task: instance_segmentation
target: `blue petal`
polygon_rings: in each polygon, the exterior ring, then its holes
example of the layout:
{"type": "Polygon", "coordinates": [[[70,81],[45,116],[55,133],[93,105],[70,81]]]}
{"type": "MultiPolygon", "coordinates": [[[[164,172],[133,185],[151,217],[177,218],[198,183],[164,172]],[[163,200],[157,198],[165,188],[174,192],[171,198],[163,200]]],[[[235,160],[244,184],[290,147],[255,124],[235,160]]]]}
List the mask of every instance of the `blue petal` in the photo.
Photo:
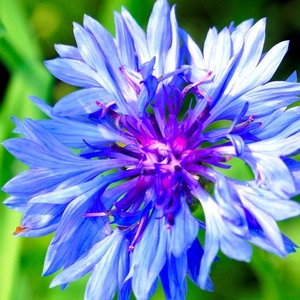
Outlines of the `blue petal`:
{"type": "Polygon", "coordinates": [[[162,75],[164,72],[164,64],[167,56],[168,50],[171,44],[171,34],[170,13],[170,9],[168,4],[166,0],[159,0],[155,2],[152,13],[149,20],[147,30],[147,39],[149,51],[151,57],[156,57],[155,75],[158,76],[162,75]]]}
{"type": "Polygon", "coordinates": [[[244,31],[237,31],[238,35],[239,34],[245,35],[244,40],[244,46],[242,51],[238,62],[235,67],[233,75],[230,79],[227,89],[230,90],[234,84],[247,74],[249,77],[249,73],[256,67],[260,60],[265,38],[265,26],[266,20],[262,19],[259,21],[245,33],[244,31]]]}
{"type": "Polygon", "coordinates": [[[58,101],[53,108],[53,113],[59,116],[73,116],[86,114],[90,114],[97,111],[101,108],[97,103],[98,101],[103,105],[108,105],[106,104],[111,103],[115,100],[107,93],[107,91],[101,88],[91,88],[89,89],[83,89],[72,93],[67,95],[58,101]]]}
{"type": "Polygon", "coordinates": [[[180,42],[179,38],[178,27],[175,14],[175,7],[172,7],[170,16],[172,35],[172,41],[171,46],[167,53],[166,59],[164,63],[164,68],[163,73],[166,74],[171,72],[179,68],[179,58],[180,42]]]}
{"type": "Polygon", "coordinates": [[[234,147],[236,152],[236,156],[239,156],[243,154],[245,144],[243,140],[239,135],[233,134],[229,134],[225,136],[228,138],[229,138],[234,147]]]}
{"type": "Polygon", "coordinates": [[[218,35],[215,41],[215,45],[211,48],[208,65],[207,64],[207,69],[214,72],[217,76],[221,75],[223,71],[227,65],[232,51],[231,46],[231,44],[229,32],[227,28],[224,28],[218,35]]]}
{"type": "Polygon", "coordinates": [[[242,182],[230,180],[229,184],[233,186],[236,193],[238,193],[241,198],[246,200],[250,202],[265,213],[266,213],[270,216],[275,220],[279,221],[296,216],[300,214],[300,204],[294,201],[288,200],[287,198],[279,199],[277,195],[270,190],[264,189],[256,185],[255,182],[248,182],[245,184],[242,182]]]}
{"type": "Polygon", "coordinates": [[[50,72],[56,77],[61,80],[71,85],[79,87],[101,87],[101,80],[96,72],[84,62],[73,59],[60,58],[56,58],[56,59],[45,61],[45,65],[50,72]]]}
{"type": "Polygon", "coordinates": [[[250,154],[246,154],[245,151],[241,158],[243,159],[251,166],[253,170],[257,170],[258,173],[256,175],[257,181],[261,184],[265,184],[266,186],[280,197],[284,198],[288,195],[295,193],[295,186],[291,175],[288,169],[285,165],[280,158],[259,153],[253,152],[250,154]]]}
{"type": "MultiPolygon", "coordinates": [[[[199,277],[200,271],[200,266],[204,251],[199,242],[197,238],[188,250],[187,252],[188,266],[188,275],[193,282],[195,284],[199,286],[200,287],[199,277]]],[[[202,288],[210,292],[214,290],[213,284],[209,276],[208,275],[207,280],[207,281],[203,287],[202,285],[202,288]]]]}
{"type": "Polygon", "coordinates": [[[151,57],[149,53],[148,46],[145,34],[143,30],[139,26],[133,18],[129,13],[123,6],[122,9],[122,16],[133,39],[135,45],[135,49],[137,53],[139,62],[139,65],[143,64],[151,59],[151,57]]]}
{"type": "Polygon", "coordinates": [[[157,78],[153,76],[149,76],[144,80],[144,84],[145,88],[142,92],[139,99],[138,106],[138,112],[140,117],[143,118],[145,113],[146,113],[146,109],[147,107],[153,99],[153,98],[155,94],[158,83],[158,82],[157,78]],[[147,90],[147,94],[146,96],[146,92],[147,90]]]}
{"type": "Polygon", "coordinates": [[[184,44],[188,49],[190,55],[190,59],[189,63],[190,65],[199,69],[205,69],[205,65],[203,55],[200,49],[194,41],[188,34],[188,33],[181,29],[179,29],[179,33],[181,38],[182,39],[184,44]]]}
{"type": "Polygon", "coordinates": [[[289,82],[297,82],[297,73],[295,70],[287,79],[286,81],[289,82]]]}
{"type": "Polygon", "coordinates": [[[286,53],[288,46],[288,42],[281,42],[275,46],[265,55],[256,68],[252,70],[250,74],[244,75],[244,77],[240,79],[239,84],[237,84],[233,92],[236,97],[241,95],[246,92],[260,85],[265,83],[270,80],[273,75],[277,69],[284,56],[286,53]]]}
{"type": "Polygon", "coordinates": [[[79,224],[70,230],[65,237],[64,243],[58,243],[53,240],[49,246],[45,260],[43,272],[43,276],[46,276],[58,271],[61,267],[65,269],[69,267],[73,264],[88,251],[97,243],[106,237],[104,230],[101,230],[108,221],[108,218],[96,218],[100,221],[95,222],[92,218],[83,218],[79,223],[79,224]],[[84,239],[80,238],[83,236],[87,237],[84,239]],[[65,255],[61,255],[62,252],[65,255]]]}
{"type": "Polygon", "coordinates": [[[102,124],[93,124],[72,120],[62,119],[58,118],[57,120],[46,120],[40,121],[40,124],[49,132],[59,140],[65,145],[74,148],[80,148],[85,147],[87,142],[90,145],[106,145],[112,142],[116,142],[116,141],[127,144],[129,142],[129,138],[124,134],[117,130],[102,124]]]}
{"type": "MultiPolygon", "coordinates": [[[[71,282],[80,278],[90,271],[94,269],[102,260],[102,264],[105,257],[110,255],[114,256],[119,254],[118,253],[122,247],[120,247],[124,242],[124,234],[118,230],[115,230],[112,234],[108,236],[98,243],[96,243],[86,255],[68,268],[55,277],[51,284],[51,287],[62,284],[71,282]]],[[[97,276],[96,280],[90,278],[90,280],[95,282],[102,276],[97,276]]],[[[111,266],[108,266],[103,269],[108,269],[111,273],[111,266]]],[[[89,284],[92,288],[93,283],[91,282],[89,284]]],[[[97,271],[100,268],[96,268],[97,271]]],[[[97,292],[101,292],[100,290],[97,292]]]]}
{"type": "Polygon", "coordinates": [[[299,124],[300,107],[293,107],[283,112],[278,111],[278,112],[277,116],[272,116],[271,122],[262,128],[260,128],[260,127],[253,131],[253,135],[254,134],[261,139],[265,139],[274,137],[278,134],[284,130],[289,126],[291,126],[290,128],[294,131],[296,131],[299,127],[298,122],[299,124]]]}
{"type": "Polygon", "coordinates": [[[61,58],[66,58],[78,60],[83,61],[82,57],[81,57],[80,53],[76,47],[72,46],[64,45],[60,44],[56,44],[55,47],[55,49],[61,58]]]}
{"type": "MultiPolygon", "coordinates": [[[[92,18],[86,15],[85,14],[84,21],[84,25],[85,29],[89,31],[93,36],[96,40],[104,57],[100,58],[96,56],[95,59],[98,62],[99,59],[106,63],[107,66],[112,78],[116,81],[117,86],[119,86],[122,91],[126,96],[126,99],[131,99],[135,97],[135,94],[131,92],[131,90],[125,78],[120,71],[119,67],[120,68],[122,64],[119,57],[115,43],[113,39],[107,30],[96,21],[92,18]]],[[[115,94],[116,87],[112,84],[112,88],[105,88],[109,91],[110,89],[115,94]]],[[[88,51],[88,55],[90,55],[90,51],[88,51]]],[[[109,76],[107,75],[103,74],[103,76],[109,76]]],[[[118,96],[121,97],[121,94],[118,96]]],[[[105,67],[103,66],[101,69],[105,67]]]]}
{"type": "Polygon", "coordinates": [[[137,62],[136,59],[136,55],[134,51],[134,47],[132,38],[131,37],[123,19],[121,15],[115,12],[116,39],[116,42],[117,48],[122,65],[134,70],[138,70],[137,62]]]}
{"type": "Polygon", "coordinates": [[[170,250],[175,257],[181,257],[191,245],[197,237],[199,226],[197,220],[192,216],[188,206],[187,205],[184,197],[181,197],[180,202],[181,200],[181,205],[179,209],[176,213],[174,223],[170,230],[170,250]]]}
{"type": "Polygon", "coordinates": [[[273,218],[269,216],[265,213],[257,208],[249,202],[243,201],[243,205],[252,213],[261,227],[266,238],[271,242],[273,246],[277,248],[279,252],[283,257],[287,255],[283,242],[281,234],[278,228],[276,223],[273,218]]]}
{"type": "Polygon", "coordinates": [[[156,211],[154,211],[139,242],[137,244],[132,254],[130,271],[126,279],[132,278],[132,289],[137,299],[148,299],[153,291],[151,290],[157,279],[166,261],[167,245],[167,231],[164,224],[163,219],[157,219],[158,215],[156,211]],[[142,278],[147,278],[147,281],[142,280],[142,278]]]}
{"type": "Polygon", "coordinates": [[[94,266],[93,271],[87,285],[85,293],[85,299],[89,299],[93,300],[100,299],[98,300],[107,299],[112,299],[119,284],[123,282],[125,278],[124,274],[125,275],[128,271],[129,267],[129,263],[128,242],[125,238],[125,235],[121,233],[120,234],[118,230],[114,230],[117,231],[119,236],[115,236],[113,242],[111,246],[98,263],[94,266]],[[122,272],[123,273],[119,273],[119,267],[121,263],[125,268],[122,272]],[[121,256],[123,260],[120,260],[121,256]]]}
{"type": "Polygon", "coordinates": [[[167,300],[180,300],[186,298],[187,288],[186,278],[187,264],[187,258],[185,253],[180,257],[175,258],[172,254],[168,258],[166,263],[163,269],[160,274],[161,279],[165,294],[167,300]]]}

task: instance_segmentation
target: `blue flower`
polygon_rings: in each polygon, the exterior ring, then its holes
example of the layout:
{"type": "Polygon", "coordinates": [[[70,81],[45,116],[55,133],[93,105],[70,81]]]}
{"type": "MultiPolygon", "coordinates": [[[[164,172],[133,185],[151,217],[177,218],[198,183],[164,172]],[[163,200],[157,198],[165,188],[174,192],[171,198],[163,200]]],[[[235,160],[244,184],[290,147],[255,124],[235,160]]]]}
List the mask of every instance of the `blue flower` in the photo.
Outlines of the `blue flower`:
{"type": "Polygon", "coordinates": [[[115,14],[116,34],[115,39],[95,20],[85,15],[83,27],[74,23],[74,31],[77,47],[57,45],[58,58],[46,62],[46,66],[55,77],[81,89],[66,96],[52,107],[35,97],[30,99],[51,118],[39,121],[13,119],[17,127],[15,131],[24,137],[4,141],[4,147],[30,168],[8,182],[2,189],[12,196],[4,202],[9,207],[24,214],[15,235],[33,237],[55,232],[46,256],[43,275],[48,275],[64,269],[53,281],[51,286],[59,285],[63,288],[91,271],[85,294],[85,299],[112,299],[117,291],[119,299],[129,299],[132,290],[137,299],[149,299],[155,291],[160,277],[167,299],[184,299],[187,292],[186,276],[201,288],[212,291],[213,286],[209,276],[211,265],[220,249],[228,257],[243,261],[250,261],[252,249],[250,243],[282,257],[295,250],[297,246],[279,231],[276,221],[300,215],[300,205],[290,199],[299,193],[300,164],[291,157],[299,152],[300,124],[298,107],[287,108],[298,100],[300,86],[294,73],[285,81],[269,82],[287,50],[288,42],[282,42],[264,54],[265,19],[254,24],[250,19],[236,27],[232,24],[218,33],[215,27],[208,32],[202,52],[186,32],[178,28],[174,8],[170,9],[166,0],[158,0],[155,4],[145,33],[124,8],[121,14],[115,14]],[[242,160],[252,171],[252,179],[245,181],[229,178],[224,171],[234,164],[235,158],[242,160]],[[199,231],[205,231],[205,242],[197,240],[199,231]],[[194,217],[194,210],[204,219],[194,217]]]}

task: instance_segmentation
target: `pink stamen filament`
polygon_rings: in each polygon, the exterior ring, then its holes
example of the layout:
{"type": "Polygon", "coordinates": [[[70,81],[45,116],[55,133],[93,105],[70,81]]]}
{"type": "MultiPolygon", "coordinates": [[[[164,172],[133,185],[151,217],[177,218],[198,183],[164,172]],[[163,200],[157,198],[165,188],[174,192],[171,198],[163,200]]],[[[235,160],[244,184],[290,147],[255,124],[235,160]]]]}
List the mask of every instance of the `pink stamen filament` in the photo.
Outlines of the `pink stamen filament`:
{"type": "Polygon", "coordinates": [[[139,223],[137,231],[131,244],[128,249],[129,252],[132,252],[134,249],[139,237],[140,237],[140,235],[144,227],[144,225],[147,219],[148,219],[148,215],[146,215],[148,214],[144,215],[141,219],[140,223],[139,223]]]}
{"type": "Polygon", "coordinates": [[[95,213],[88,213],[84,214],[84,217],[101,217],[108,216],[109,214],[109,212],[99,212],[95,213]]]}
{"type": "MultiPolygon", "coordinates": [[[[212,74],[212,71],[209,71],[208,74],[203,77],[194,83],[187,86],[182,90],[182,94],[184,98],[190,90],[194,87],[198,85],[202,82],[209,78],[212,74]]],[[[203,96],[206,96],[200,91],[197,92],[203,96]]]]}

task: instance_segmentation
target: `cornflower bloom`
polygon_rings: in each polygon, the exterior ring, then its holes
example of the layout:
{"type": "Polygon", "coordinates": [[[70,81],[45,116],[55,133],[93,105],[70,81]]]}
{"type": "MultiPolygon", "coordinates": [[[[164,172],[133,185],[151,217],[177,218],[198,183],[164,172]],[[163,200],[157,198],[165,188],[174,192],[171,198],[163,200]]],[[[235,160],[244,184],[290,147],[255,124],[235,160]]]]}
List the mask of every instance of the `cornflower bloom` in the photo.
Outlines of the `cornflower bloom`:
{"type": "Polygon", "coordinates": [[[83,27],[74,23],[74,31],[77,47],[55,45],[60,57],[46,62],[46,66],[52,74],[64,82],[82,88],[62,98],[53,108],[34,96],[30,99],[51,118],[39,121],[13,119],[22,138],[13,138],[4,142],[4,147],[31,169],[16,176],[3,187],[4,192],[13,195],[4,202],[7,206],[24,214],[14,235],[32,237],[55,233],[46,255],[43,276],[64,269],[53,281],[51,285],[64,287],[91,271],[85,294],[85,299],[112,299],[118,290],[118,299],[130,299],[131,289],[137,299],[149,299],[155,291],[159,277],[167,299],[184,299],[187,291],[186,276],[202,289],[213,291],[213,286],[209,276],[211,265],[220,249],[228,257],[243,261],[250,261],[252,244],[282,257],[295,250],[297,246],[280,232],[275,222],[299,215],[300,205],[289,199],[299,193],[300,166],[291,156],[299,152],[300,124],[298,107],[287,108],[299,99],[300,87],[294,72],[286,81],[269,82],[287,50],[288,42],[281,42],[263,55],[262,50],[265,37],[265,19],[253,24],[252,20],[245,21],[236,27],[232,24],[218,33],[216,28],[209,30],[202,52],[186,32],[178,28],[174,9],[164,0],[158,0],[155,4],[145,33],[125,9],[115,14],[116,38],[112,37],[97,21],[85,15],[83,27]],[[229,168],[236,156],[252,169],[253,178],[247,181],[235,180],[224,175],[220,170],[229,168]],[[199,220],[191,214],[195,207],[203,210],[204,220],[199,220]],[[198,239],[199,230],[206,232],[203,249],[198,239]],[[221,119],[226,121],[221,128],[215,126],[221,119]]]}

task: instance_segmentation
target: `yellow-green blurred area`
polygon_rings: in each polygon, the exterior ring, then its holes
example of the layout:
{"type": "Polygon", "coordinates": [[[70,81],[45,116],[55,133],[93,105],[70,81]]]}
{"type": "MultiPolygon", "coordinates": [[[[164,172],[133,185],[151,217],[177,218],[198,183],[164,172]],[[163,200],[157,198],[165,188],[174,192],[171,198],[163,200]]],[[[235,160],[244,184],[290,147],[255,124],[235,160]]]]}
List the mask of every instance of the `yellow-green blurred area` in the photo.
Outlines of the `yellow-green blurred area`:
{"type": "MultiPolygon", "coordinates": [[[[35,95],[53,103],[65,94],[74,89],[53,79],[44,66],[42,61],[55,57],[54,43],[75,44],[72,31],[72,22],[82,23],[83,15],[87,14],[99,20],[113,33],[113,10],[120,11],[121,5],[125,5],[141,25],[145,28],[154,0],[76,0],[70,1],[52,0],[0,0],[0,62],[1,84],[0,95],[1,99],[0,114],[0,142],[12,136],[13,123],[10,118],[11,115],[21,118],[27,117],[37,119],[45,117],[27,99],[27,95],[35,95]]],[[[246,19],[252,18],[256,21],[263,17],[267,17],[267,35],[265,50],[270,49],[274,44],[286,39],[291,40],[290,50],[274,78],[284,80],[295,70],[300,70],[299,48],[300,28],[300,0],[288,1],[233,0],[221,1],[217,0],[201,1],[171,0],[170,4],[177,4],[177,13],[179,25],[189,32],[201,47],[209,27],[215,26],[220,30],[232,21],[237,24],[246,19]]],[[[264,299],[300,299],[300,252],[291,255],[285,260],[255,248],[251,263],[236,262],[220,254],[220,260],[213,265],[211,276],[215,286],[215,292],[211,293],[203,291],[189,283],[187,299],[235,299],[239,300],[264,299]]],[[[19,224],[21,215],[0,205],[0,300],[50,300],[83,299],[85,287],[88,277],[73,283],[63,292],[58,287],[51,289],[47,288],[54,276],[42,278],[43,262],[51,236],[40,238],[16,238],[11,235],[19,224]]],[[[1,185],[26,168],[0,147],[0,181],[1,185]]],[[[279,222],[282,231],[300,245],[300,218],[279,222]]],[[[236,160],[229,176],[245,180],[250,174],[240,161],[236,160]]],[[[152,299],[164,299],[161,287],[152,299]]],[[[7,197],[2,191],[1,202],[7,197]]]]}

